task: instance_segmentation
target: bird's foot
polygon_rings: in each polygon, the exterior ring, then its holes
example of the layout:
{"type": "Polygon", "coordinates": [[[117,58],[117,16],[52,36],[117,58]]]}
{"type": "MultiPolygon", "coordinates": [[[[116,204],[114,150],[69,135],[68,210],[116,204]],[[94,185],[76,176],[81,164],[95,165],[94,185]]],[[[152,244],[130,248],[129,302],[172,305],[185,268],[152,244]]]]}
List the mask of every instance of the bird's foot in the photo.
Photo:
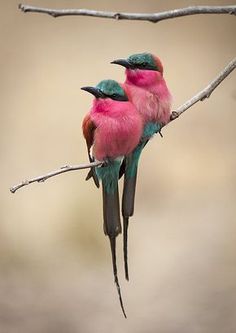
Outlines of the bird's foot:
{"type": "Polygon", "coordinates": [[[176,111],[172,111],[172,112],[170,116],[170,121],[171,121],[179,117],[179,113],[176,111]]]}

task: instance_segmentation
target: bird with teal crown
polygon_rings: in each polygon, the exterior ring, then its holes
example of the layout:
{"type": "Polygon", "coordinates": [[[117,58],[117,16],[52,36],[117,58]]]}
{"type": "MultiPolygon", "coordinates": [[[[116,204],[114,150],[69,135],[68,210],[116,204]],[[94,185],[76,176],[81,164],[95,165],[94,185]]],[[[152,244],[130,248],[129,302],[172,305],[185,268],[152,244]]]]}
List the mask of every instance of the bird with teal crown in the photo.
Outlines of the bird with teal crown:
{"type": "Polygon", "coordinates": [[[112,257],[114,280],[117,287],[120,303],[124,316],[126,317],[121,294],[117,271],[116,256],[116,238],[121,232],[120,209],[118,184],[120,169],[124,156],[128,156],[137,146],[140,141],[143,130],[143,125],[142,120],[134,105],[130,102],[127,93],[120,84],[113,80],[104,80],[94,87],[83,87],[82,89],[90,93],[95,97],[90,110],[83,120],[82,128],[85,139],[90,160],[94,160],[103,162],[101,166],[94,168],[91,173],[96,184],[100,181],[102,185],[103,209],[103,226],[104,232],[109,238],[112,257]]]}
{"type": "Polygon", "coordinates": [[[170,119],[172,98],[163,76],[163,66],[160,59],[156,56],[150,53],[131,54],[127,59],[119,59],[112,61],[112,64],[117,64],[126,68],[125,72],[126,78],[123,86],[129,98],[139,113],[143,121],[144,126],[141,139],[132,153],[127,155],[122,165],[120,175],[124,174],[124,186],[122,200],[123,230],[123,245],[125,272],[126,279],[129,280],[128,263],[128,255],[127,251],[129,218],[133,215],[134,211],[135,193],[137,176],[138,164],[142,150],[153,135],[161,130],[162,126],[168,123],[170,119]]]}

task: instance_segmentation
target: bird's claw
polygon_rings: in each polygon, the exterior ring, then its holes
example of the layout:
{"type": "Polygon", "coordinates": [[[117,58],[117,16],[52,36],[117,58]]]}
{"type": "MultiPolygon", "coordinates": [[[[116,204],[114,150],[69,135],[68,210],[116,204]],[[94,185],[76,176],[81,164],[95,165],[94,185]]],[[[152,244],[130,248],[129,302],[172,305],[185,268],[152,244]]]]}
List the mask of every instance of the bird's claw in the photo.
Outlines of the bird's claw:
{"type": "Polygon", "coordinates": [[[170,120],[171,121],[179,117],[179,113],[175,111],[174,111],[171,113],[170,120]]]}
{"type": "Polygon", "coordinates": [[[162,135],[161,128],[159,132],[158,132],[161,137],[162,139],[163,137],[163,133],[162,135]]]}

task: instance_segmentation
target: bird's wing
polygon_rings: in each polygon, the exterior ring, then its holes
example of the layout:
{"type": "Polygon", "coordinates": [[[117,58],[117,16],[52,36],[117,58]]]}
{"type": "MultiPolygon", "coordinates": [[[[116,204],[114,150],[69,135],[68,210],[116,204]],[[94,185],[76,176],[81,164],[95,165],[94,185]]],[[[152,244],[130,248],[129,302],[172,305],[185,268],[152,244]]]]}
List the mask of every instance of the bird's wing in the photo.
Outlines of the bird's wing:
{"type": "Polygon", "coordinates": [[[89,159],[91,159],[92,158],[90,152],[90,150],[94,142],[94,134],[96,127],[96,126],[92,120],[90,114],[86,115],[83,121],[82,128],[84,137],[86,141],[88,151],[89,155],[89,159]]]}
{"type": "MultiPolygon", "coordinates": [[[[89,114],[87,115],[86,115],[83,121],[82,128],[84,137],[86,141],[89,160],[91,162],[95,161],[91,154],[91,148],[94,142],[94,135],[96,128],[96,126],[92,120],[89,114]]],[[[96,186],[99,188],[99,181],[95,171],[95,168],[91,168],[86,178],[86,180],[90,179],[92,176],[96,186]]]]}

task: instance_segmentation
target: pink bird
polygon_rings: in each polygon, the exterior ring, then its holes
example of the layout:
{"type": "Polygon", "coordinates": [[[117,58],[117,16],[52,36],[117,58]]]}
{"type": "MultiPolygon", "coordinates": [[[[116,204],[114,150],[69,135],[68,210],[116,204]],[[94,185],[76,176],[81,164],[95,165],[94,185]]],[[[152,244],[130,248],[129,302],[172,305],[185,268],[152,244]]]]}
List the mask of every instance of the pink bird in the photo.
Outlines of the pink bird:
{"type": "Polygon", "coordinates": [[[127,250],[129,217],[133,215],[134,209],[135,193],[138,163],[142,150],[152,136],[156,133],[160,131],[162,126],[169,122],[171,111],[171,101],[172,99],[163,76],[163,67],[159,58],[151,53],[133,54],[126,59],[119,59],[112,62],[114,64],[118,64],[125,67],[126,78],[124,86],[128,96],[142,117],[144,124],[144,128],[141,140],[136,148],[131,154],[127,156],[122,166],[121,171],[125,173],[124,178],[124,185],[122,201],[123,229],[124,229],[123,238],[123,244],[125,273],[126,279],[129,280],[128,265],[128,257],[127,250]]]}
{"type": "Polygon", "coordinates": [[[93,170],[94,178],[98,177],[98,179],[102,181],[104,233],[109,236],[112,255],[113,273],[119,296],[121,308],[125,317],[126,317],[124,308],[117,274],[116,257],[116,238],[121,231],[118,183],[120,168],[124,156],[129,155],[139,143],[142,134],[143,124],[140,116],[133,104],[129,101],[126,93],[122,86],[115,81],[111,80],[103,80],[95,87],[87,87],[81,88],[95,96],[91,110],[85,117],[83,123],[83,133],[86,140],[89,155],[91,160],[95,159],[104,162],[103,167],[97,167],[93,170]]]}

